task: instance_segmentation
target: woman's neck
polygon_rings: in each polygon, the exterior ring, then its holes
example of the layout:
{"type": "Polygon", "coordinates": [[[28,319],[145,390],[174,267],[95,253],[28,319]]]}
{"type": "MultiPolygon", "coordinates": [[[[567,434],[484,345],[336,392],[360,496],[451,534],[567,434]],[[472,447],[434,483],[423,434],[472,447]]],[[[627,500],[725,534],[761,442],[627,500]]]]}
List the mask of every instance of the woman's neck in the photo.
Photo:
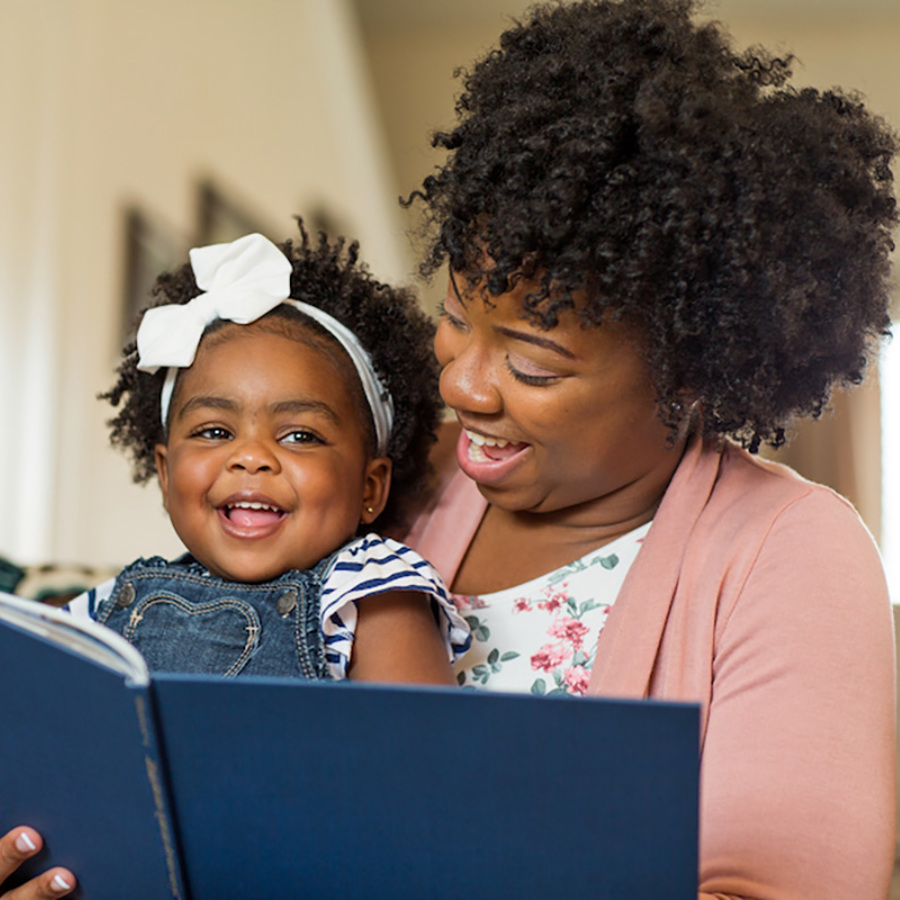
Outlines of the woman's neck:
{"type": "Polygon", "coordinates": [[[591,551],[610,543],[653,519],[684,450],[684,442],[673,450],[671,469],[658,473],[652,481],[629,485],[612,495],[592,500],[557,511],[545,512],[512,511],[489,505],[450,587],[457,593],[477,595],[513,587],[553,571],[578,559],[591,551]]]}

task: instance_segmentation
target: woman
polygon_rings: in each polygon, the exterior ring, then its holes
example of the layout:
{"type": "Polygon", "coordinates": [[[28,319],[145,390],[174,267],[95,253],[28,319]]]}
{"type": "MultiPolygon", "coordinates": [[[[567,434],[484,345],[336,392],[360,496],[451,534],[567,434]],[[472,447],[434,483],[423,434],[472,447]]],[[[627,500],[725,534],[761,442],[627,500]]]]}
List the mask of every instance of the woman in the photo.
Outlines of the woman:
{"type": "MultiPolygon", "coordinates": [[[[860,382],[867,356],[887,327],[888,255],[896,217],[888,165],[897,148],[893,134],[851,97],[788,88],[788,61],[733,51],[718,27],[694,25],[690,0],[586,1],[536,10],[467,75],[456,128],[435,138],[451,155],[419,193],[439,227],[426,270],[447,261],[453,274],[436,342],[444,397],[464,427],[442,441],[435,459],[442,480],[434,499],[415,522],[409,539],[444,572],[475,630],[474,658],[459,671],[464,684],[550,693],[558,690],[700,701],[703,710],[700,898],[883,898],[888,888],[894,840],[893,650],[888,599],[877,551],[854,511],[839,496],[740,450],[779,443],[794,416],[820,414],[834,385],[860,382]]],[[[603,747],[571,749],[538,765],[567,765],[580,777],[602,777],[603,747]]],[[[0,866],[13,855],[13,834],[0,841],[0,866]]],[[[21,897],[58,897],[33,882],[21,897]]]]}
{"type": "MultiPolygon", "coordinates": [[[[545,693],[556,691],[699,701],[702,708],[701,864],[699,894],[702,898],[884,898],[894,851],[893,653],[890,609],[877,550],[851,506],[830,491],[750,455],[764,442],[777,446],[794,416],[820,414],[834,384],[858,383],[873,345],[887,329],[888,259],[896,216],[888,165],[897,148],[893,134],[851,97],[788,87],[789,60],[733,52],[719,27],[694,25],[688,0],[589,1],[537,9],[466,75],[455,129],[434,138],[450,157],[418,192],[437,228],[426,272],[446,261],[452,273],[436,341],[443,397],[461,423],[438,457],[442,488],[412,528],[411,543],[443,573],[474,630],[474,646],[458,671],[461,684],[545,693]]],[[[565,757],[601,778],[602,747],[589,759],[565,757]]]]}

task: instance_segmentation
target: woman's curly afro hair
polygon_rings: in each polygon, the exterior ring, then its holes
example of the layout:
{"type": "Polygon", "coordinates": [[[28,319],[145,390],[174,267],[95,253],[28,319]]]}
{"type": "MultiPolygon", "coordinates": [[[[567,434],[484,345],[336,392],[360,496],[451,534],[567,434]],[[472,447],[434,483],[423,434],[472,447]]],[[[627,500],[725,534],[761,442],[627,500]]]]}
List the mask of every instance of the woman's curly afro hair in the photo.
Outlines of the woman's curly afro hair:
{"type": "MultiPolygon", "coordinates": [[[[358,260],[358,243],[345,244],[342,238],[331,244],[323,233],[313,242],[298,219],[301,236],[299,243],[288,240],[279,246],[291,263],[290,296],[324,310],[352,330],[369,353],[379,377],[394,399],[394,421],[387,454],[393,461],[392,486],[388,503],[376,523],[383,531],[402,524],[413,500],[425,487],[429,470],[428,455],[433,443],[441,406],[438,388],[438,370],[432,349],[434,326],[430,318],[420,310],[413,293],[378,282],[358,260]]],[[[154,452],[156,444],[165,443],[165,428],[160,419],[159,401],[166,370],[150,374],[138,370],[135,342],[125,346],[116,384],[99,397],[122,409],[109,421],[112,443],[131,454],[134,480],[142,484],[156,474],[154,452]]],[[[290,335],[298,329],[336,349],[355,379],[355,371],[336,339],[315,322],[292,307],[283,304],[259,321],[260,326],[290,335]]],[[[188,263],[177,270],[159,276],[151,293],[158,299],[151,306],[186,303],[201,292],[188,263]]],[[[361,412],[366,418],[374,451],[374,427],[360,387],[359,396],[361,412]]],[[[228,324],[217,320],[206,329],[206,335],[228,324]]]]}
{"type": "Polygon", "coordinates": [[[649,367],[663,421],[674,429],[683,424],[692,408],[701,410],[704,435],[731,435],[754,451],[762,441],[779,444],[793,415],[821,413],[835,383],[859,383],[872,346],[888,329],[889,258],[896,215],[889,164],[898,147],[895,135],[853,95],[789,87],[791,58],[775,58],[759,48],[737,54],[719,25],[693,23],[694,0],[586,0],[537,7],[501,37],[499,46],[464,74],[455,129],[434,135],[433,144],[449,151],[448,160],[406,201],[423,200],[432,237],[422,273],[430,275],[445,261],[497,297],[519,276],[540,276],[541,289],[527,296],[523,315],[550,329],[578,290],[589,298],[578,312],[593,326],[609,315],[635,326],[649,367]]]}

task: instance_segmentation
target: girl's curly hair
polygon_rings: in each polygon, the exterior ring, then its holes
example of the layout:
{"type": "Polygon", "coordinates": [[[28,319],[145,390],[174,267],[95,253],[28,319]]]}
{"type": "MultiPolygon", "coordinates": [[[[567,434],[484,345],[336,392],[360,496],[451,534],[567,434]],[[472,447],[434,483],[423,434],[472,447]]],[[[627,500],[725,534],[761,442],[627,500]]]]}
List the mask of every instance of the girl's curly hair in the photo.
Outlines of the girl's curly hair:
{"type": "Polygon", "coordinates": [[[699,407],[705,436],[731,435],[755,451],[763,440],[778,446],[793,415],[822,413],[835,383],[859,383],[872,345],[888,330],[889,258],[896,215],[889,164],[898,147],[896,135],[854,95],[789,87],[791,57],[778,58],[757,47],[737,54],[719,24],[694,24],[694,0],[583,0],[537,7],[502,35],[499,46],[462,75],[464,90],[457,102],[457,127],[434,135],[433,144],[449,151],[449,158],[405,202],[424,201],[432,238],[422,270],[427,277],[445,262],[498,297],[519,277],[539,276],[541,288],[527,297],[523,314],[549,330],[579,290],[588,298],[577,310],[593,326],[609,315],[636,326],[654,385],[661,418],[675,430],[699,407]]]}
{"type": "MultiPolygon", "coordinates": [[[[331,244],[323,233],[314,244],[299,218],[300,242],[287,241],[279,246],[292,265],[290,296],[322,309],[352,330],[370,355],[379,378],[393,397],[394,419],[387,455],[393,460],[392,485],[389,500],[377,523],[383,531],[403,524],[412,502],[425,488],[429,470],[428,457],[441,409],[438,387],[438,369],[432,350],[434,323],[418,306],[414,295],[408,290],[393,288],[376,280],[359,260],[358,244],[340,239],[331,244]]],[[[109,422],[112,444],[126,451],[132,458],[134,482],[144,483],[156,474],[154,448],[165,441],[165,425],[160,419],[160,396],[166,370],[150,374],[137,370],[136,343],[125,346],[115,386],[98,396],[121,410],[109,422]]],[[[151,292],[157,299],[151,306],[186,303],[200,293],[190,264],[159,276],[151,292]]],[[[303,331],[337,349],[341,359],[347,356],[334,337],[317,323],[290,306],[280,306],[265,316],[266,325],[288,335],[300,325],[303,331]]],[[[366,417],[374,451],[374,428],[359,386],[361,413],[366,417]]],[[[212,333],[227,324],[217,320],[203,334],[212,333]]],[[[355,380],[355,371],[347,357],[346,365],[355,380]]]]}

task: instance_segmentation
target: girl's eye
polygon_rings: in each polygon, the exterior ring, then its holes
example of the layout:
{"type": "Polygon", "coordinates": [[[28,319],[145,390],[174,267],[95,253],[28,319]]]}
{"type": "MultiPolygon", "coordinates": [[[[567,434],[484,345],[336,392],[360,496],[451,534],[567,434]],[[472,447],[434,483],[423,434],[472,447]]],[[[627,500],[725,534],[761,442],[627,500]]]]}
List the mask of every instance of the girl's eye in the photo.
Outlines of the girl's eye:
{"type": "Polygon", "coordinates": [[[232,434],[225,428],[218,426],[209,426],[199,429],[194,432],[194,436],[205,439],[214,441],[229,440],[232,434]]]}
{"type": "Polygon", "coordinates": [[[283,443],[292,444],[322,443],[321,439],[313,432],[301,429],[290,432],[280,439],[283,443]]]}
{"type": "Polygon", "coordinates": [[[525,372],[513,365],[508,356],[505,358],[505,364],[508,370],[516,380],[527,385],[534,386],[546,386],[560,379],[563,376],[555,374],[536,374],[529,372],[525,372]]]}

